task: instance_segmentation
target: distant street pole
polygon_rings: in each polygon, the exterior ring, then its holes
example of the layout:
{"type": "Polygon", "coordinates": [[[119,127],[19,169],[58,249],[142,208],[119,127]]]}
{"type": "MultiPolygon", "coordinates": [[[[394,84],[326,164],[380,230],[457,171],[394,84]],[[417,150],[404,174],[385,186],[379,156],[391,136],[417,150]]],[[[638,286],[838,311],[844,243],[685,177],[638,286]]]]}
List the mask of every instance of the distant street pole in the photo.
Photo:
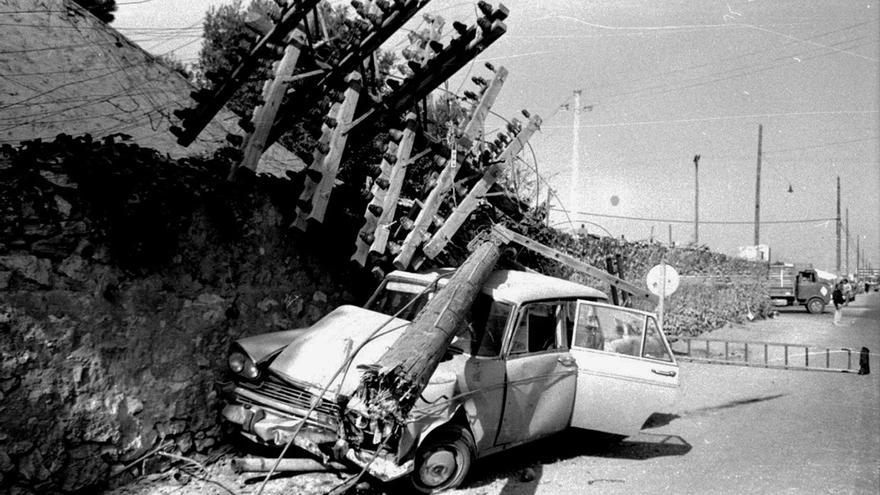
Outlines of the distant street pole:
{"type": "Polygon", "coordinates": [[[840,202],[841,198],[840,179],[838,175],[837,180],[837,194],[836,217],[836,274],[841,275],[841,215],[840,202]]]}
{"type": "Polygon", "coordinates": [[[698,164],[700,159],[700,155],[696,154],[693,159],[695,167],[695,200],[694,205],[695,209],[694,230],[694,244],[697,245],[699,244],[699,185],[698,164]]]}
{"type": "Polygon", "coordinates": [[[673,243],[672,230],[672,224],[668,224],[668,242],[671,247],[673,243]]]}
{"type": "Polygon", "coordinates": [[[759,124],[757,159],[756,189],[755,200],[754,245],[756,246],[760,244],[760,186],[761,172],[762,150],[762,125],[759,124]]]}
{"type": "Polygon", "coordinates": [[[856,238],[857,242],[856,257],[856,271],[857,275],[860,269],[860,260],[861,262],[860,256],[861,252],[860,251],[860,238],[858,235],[856,238]]]}
{"type": "Polygon", "coordinates": [[[570,193],[568,209],[573,210],[577,208],[577,203],[576,201],[578,193],[580,180],[579,177],[579,143],[580,121],[580,102],[581,90],[575,90],[574,92],[572,150],[571,167],[571,176],[570,193]]]}
{"type": "Polygon", "coordinates": [[[851,273],[849,260],[850,248],[849,222],[849,213],[848,206],[845,210],[845,259],[845,265],[847,274],[851,273]]]}

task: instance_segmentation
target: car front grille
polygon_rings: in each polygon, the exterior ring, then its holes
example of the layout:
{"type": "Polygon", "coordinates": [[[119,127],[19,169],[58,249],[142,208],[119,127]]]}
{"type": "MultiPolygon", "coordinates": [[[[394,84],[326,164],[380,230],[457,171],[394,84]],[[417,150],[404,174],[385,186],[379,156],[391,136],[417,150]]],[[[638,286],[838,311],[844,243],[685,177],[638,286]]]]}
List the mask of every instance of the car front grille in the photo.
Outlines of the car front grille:
{"type": "MultiPolygon", "coordinates": [[[[334,419],[340,418],[340,407],[333,399],[318,399],[317,394],[312,393],[305,387],[285,381],[273,374],[269,374],[265,379],[258,383],[252,383],[243,381],[239,382],[237,386],[256,395],[264,397],[289,408],[289,411],[279,411],[295,417],[301,417],[312,407],[313,401],[319,400],[318,404],[313,410],[334,419]]],[[[264,406],[268,404],[260,404],[239,395],[240,402],[264,406]]],[[[278,409],[276,406],[271,408],[278,409]]]]}

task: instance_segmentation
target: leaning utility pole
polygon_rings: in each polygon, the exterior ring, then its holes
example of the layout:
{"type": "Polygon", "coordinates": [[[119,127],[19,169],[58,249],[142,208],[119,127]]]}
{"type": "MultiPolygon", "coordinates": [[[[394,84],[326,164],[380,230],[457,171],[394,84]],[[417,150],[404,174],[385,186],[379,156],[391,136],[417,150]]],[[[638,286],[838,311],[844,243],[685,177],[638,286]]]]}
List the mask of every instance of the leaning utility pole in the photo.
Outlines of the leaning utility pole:
{"type": "Polygon", "coordinates": [[[840,201],[841,197],[840,180],[839,175],[837,178],[837,189],[836,222],[836,274],[840,276],[841,270],[841,218],[840,201]]]}
{"type": "Polygon", "coordinates": [[[694,243],[696,246],[699,242],[699,185],[698,164],[700,159],[700,155],[695,155],[693,160],[695,167],[695,200],[694,205],[695,209],[694,230],[694,243]]]}
{"type": "Polygon", "coordinates": [[[760,186],[761,172],[762,150],[762,124],[759,124],[757,160],[756,188],[755,205],[754,246],[760,245],[760,186]]]}

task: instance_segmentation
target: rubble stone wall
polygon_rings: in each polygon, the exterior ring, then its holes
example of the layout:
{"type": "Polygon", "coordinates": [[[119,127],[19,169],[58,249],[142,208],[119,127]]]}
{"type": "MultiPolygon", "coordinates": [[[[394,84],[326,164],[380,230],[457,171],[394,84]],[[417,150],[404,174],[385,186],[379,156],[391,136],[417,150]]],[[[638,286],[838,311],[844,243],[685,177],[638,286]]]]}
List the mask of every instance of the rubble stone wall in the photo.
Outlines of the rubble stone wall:
{"type": "MultiPolygon", "coordinates": [[[[325,236],[296,237],[289,228],[293,207],[290,181],[258,177],[232,187],[224,180],[227,169],[208,160],[174,161],[149,150],[119,142],[92,143],[88,138],[61,138],[52,143],[33,142],[23,149],[4,148],[0,154],[0,493],[93,492],[104,484],[138,474],[143,466],[133,461],[161,446],[169,446],[169,452],[197,456],[222,439],[215,381],[224,375],[226,350],[231,340],[246,335],[306,326],[340,303],[361,303],[371,282],[335,263],[335,246],[325,236]]],[[[146,463],[146,471],[164,459],[153,455],[146,463]]]]}
{"type": "MultiPolygon", "coordinates": [[[[692,246],[676,247],[654,242],[634,242],[609,237],[573,236],[563,232],[534,229],[526,234],[544,243],[573,255],[597,267],[606,267],[606,257],[620,255],[624,261],[624,273],[626,280],[645,287],[647,272],[662,261],[676,269],[681,276],[680,288],[665,301],[665,333],[673,335],[698,335],[735,322],[742,322],[755,317],[766,317],[772,309],[767,286],[767,264],[735,258],[711,251],[704,246],[696,247],[692,246]]],[[[604,282],[571,270],[535,255],[525,255],[519,260],[528,266],[540,266],[543,272],[578,281],[610,293],[610,289],[604,282]]],[[[645,303],[636,303],[637,308],[653,311],[657,308],[645,303]]]]}

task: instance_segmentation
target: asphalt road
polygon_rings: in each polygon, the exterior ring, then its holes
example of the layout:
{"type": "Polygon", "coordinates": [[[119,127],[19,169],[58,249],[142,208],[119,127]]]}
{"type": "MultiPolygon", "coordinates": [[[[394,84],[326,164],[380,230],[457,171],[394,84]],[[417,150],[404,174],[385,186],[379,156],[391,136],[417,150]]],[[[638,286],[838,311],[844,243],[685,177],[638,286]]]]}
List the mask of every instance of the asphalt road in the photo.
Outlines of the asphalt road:
{"type": "Polygon", "coordinates": [[[655,416],[652,427],[618,442],[593,435],[571,432],[483,460],[476,465],[467,488],[450,493],[477,495],[509,495],[602,493],[677,494],[746,493],[839,494],[880,494],[880,351],[880,293],[862,294],[844,310],[843,326],[833,327],[831,309],[820,315],[810,315],[800,308],[783,310],[777,318],[724,328],[712,333],[713,337],[759,341],[788,342],[838,348],[871,348],[871,375],[809,371],[796,371],[689,363],[681,363],[682,389],[672,411],[655,416]]]}

